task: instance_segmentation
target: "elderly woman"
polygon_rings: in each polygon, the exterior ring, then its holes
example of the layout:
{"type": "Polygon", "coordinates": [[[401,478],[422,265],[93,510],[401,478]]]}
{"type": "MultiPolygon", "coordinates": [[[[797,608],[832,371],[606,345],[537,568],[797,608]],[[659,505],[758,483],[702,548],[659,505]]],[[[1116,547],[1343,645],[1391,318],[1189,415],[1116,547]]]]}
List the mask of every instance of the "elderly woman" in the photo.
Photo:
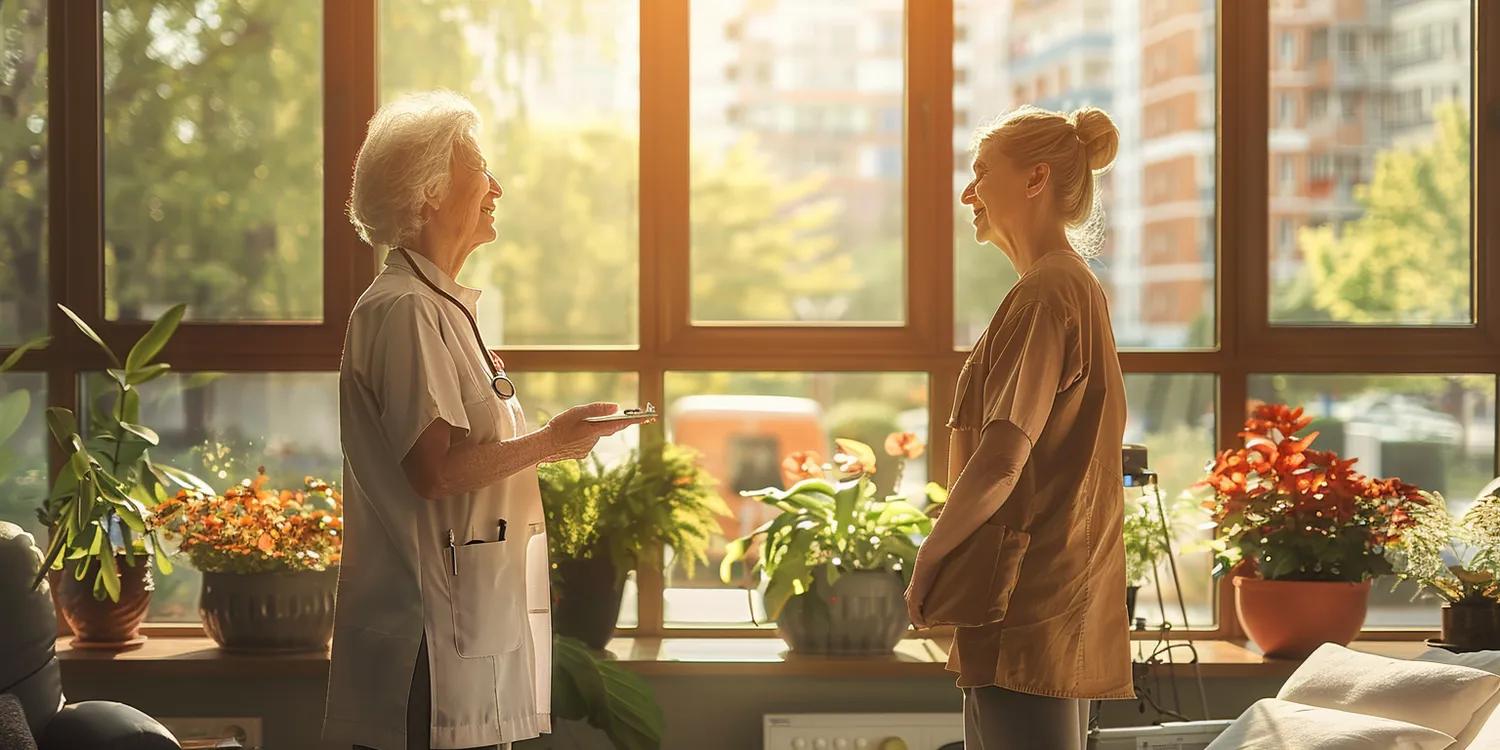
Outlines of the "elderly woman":
{"type": "Polygon", "coordinates": [[[999,247],[1020,274],[961,371],[951,418],[950,498],[920,550],[907,599],[915,625],[957,625],[949,664],[965,694],[965,748],[1079,750],[1085,746],[1090,699],[1133,698],[1124,582],[1122,444],[1126,413],[1125,392],[1105,295],[1084,258],[1096,254],[1104,236],[1095,175],[1112,165],[1120,134],[1107,114],[1091,107],[1064,115],[1023,106],[977,134],[973,178],[961,197],[973,209],[976,240],[999,247]]]}
{"type": "Polygon", "coordinates": [[[547,550],[536,464],[584,456],[602,438],[640,419],[598,420],[619,411],[615,404],[590,404],[565,410],[540,429],[529,432],[515,386],[480,337],[474,306],[481,292],[455,282],[470,253],[497,238],[495,211],[502,194],[475,140],[481,119],[467,99],[442,92],[405,97],[382,108],[373,118],[356,162],[349,214],[365,243],[390,246],[385,267],[355,305],[349,322],[340,377],[346,527],[323,737],[337,745],[384,750],[411,748],[498,748],[548,732],[551,646],[547,550]]]}

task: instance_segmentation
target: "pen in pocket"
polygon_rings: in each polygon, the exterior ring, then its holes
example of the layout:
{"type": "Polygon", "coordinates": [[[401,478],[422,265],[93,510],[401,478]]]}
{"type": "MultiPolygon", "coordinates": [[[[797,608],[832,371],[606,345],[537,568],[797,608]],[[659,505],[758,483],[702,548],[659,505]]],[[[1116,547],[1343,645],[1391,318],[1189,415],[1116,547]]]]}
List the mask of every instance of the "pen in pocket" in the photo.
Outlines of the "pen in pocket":
{"type": "Polygon", "coordinates": [[[451,558],[451,569],[454,576],[458,576],[457,551],[457,547],[453,530],[449,529],[447,533],[447,546],[449,547],[451,558]]]}

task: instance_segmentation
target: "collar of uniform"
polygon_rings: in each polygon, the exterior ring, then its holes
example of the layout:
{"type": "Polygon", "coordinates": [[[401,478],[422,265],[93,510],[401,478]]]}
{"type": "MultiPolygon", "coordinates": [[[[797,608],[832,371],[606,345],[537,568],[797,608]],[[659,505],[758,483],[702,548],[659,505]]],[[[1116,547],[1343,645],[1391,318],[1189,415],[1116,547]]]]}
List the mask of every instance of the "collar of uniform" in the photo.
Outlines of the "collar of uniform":
{"type": "MultiPolygon", "coordinates": [[[[407,251],[415,265],[417,270],[440,289],[464,304],[471,314],[475,314],[477,302],[482,294],[481,290],[468,287],[458,283],[423,254],[415,251],[407,251]]],[[[393,247],[386,255],[386,265],[402,268],[409,271],[414,270],[407,260],[407,254],[393,247]]]]}

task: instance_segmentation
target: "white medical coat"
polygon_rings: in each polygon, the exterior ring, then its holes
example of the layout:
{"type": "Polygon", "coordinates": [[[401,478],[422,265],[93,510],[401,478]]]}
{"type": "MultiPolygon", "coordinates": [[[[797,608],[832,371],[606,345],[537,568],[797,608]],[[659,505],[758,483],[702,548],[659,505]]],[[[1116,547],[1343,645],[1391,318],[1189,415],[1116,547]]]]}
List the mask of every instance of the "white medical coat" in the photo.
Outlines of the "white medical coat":
{"type": "MultiPolygon", "coordinates": [[[[345,746],[356,744],[387,750],[405,748],[407,702],[416,655],[425,633],[431,671],[432,722],[429,737],[432,748],[466,748],[522,741],[550,731],[551,638],[549,569],[543,512],[535,469],[524,470],[490,487],[434,501],[422,498],[411,488],[400,463],[428,425],[438,418],[466,432],[465,441],[494,442],[525,434],[527,425],[518,398],[502,400],[492,390],[486,358],[461,310],[417,279],[403,254],[391,252],[386,267],[358,301],[351,315],[340,374],[340,402],[346,535],[340,572],[323,739],[345,746]],[[446,537],[451,528],[457,545],[457,576],[446,537]],[[507,541],[497,542],[499,519],[508,521],[507,541]]],[[[480,291],[460,285],[420,254],[411,254],[425,276],[473,312],[480,291]]]]}

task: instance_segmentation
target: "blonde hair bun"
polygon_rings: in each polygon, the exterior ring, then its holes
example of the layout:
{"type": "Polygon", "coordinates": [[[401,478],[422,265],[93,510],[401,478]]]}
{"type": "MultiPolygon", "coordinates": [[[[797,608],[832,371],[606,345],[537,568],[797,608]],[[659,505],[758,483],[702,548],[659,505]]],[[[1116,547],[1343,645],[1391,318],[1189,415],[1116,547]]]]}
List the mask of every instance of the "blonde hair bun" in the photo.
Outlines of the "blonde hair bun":
{"type": "Polygon", "coordinates": [[[1075,110],[1069,117],[1085,150],[1088,168],[1095,173],[1102,172],[1112,166],[1118,152],[1120,135],[1117,127],[1109,115],[1101,109],[1086,106],[1075,110]]]}

